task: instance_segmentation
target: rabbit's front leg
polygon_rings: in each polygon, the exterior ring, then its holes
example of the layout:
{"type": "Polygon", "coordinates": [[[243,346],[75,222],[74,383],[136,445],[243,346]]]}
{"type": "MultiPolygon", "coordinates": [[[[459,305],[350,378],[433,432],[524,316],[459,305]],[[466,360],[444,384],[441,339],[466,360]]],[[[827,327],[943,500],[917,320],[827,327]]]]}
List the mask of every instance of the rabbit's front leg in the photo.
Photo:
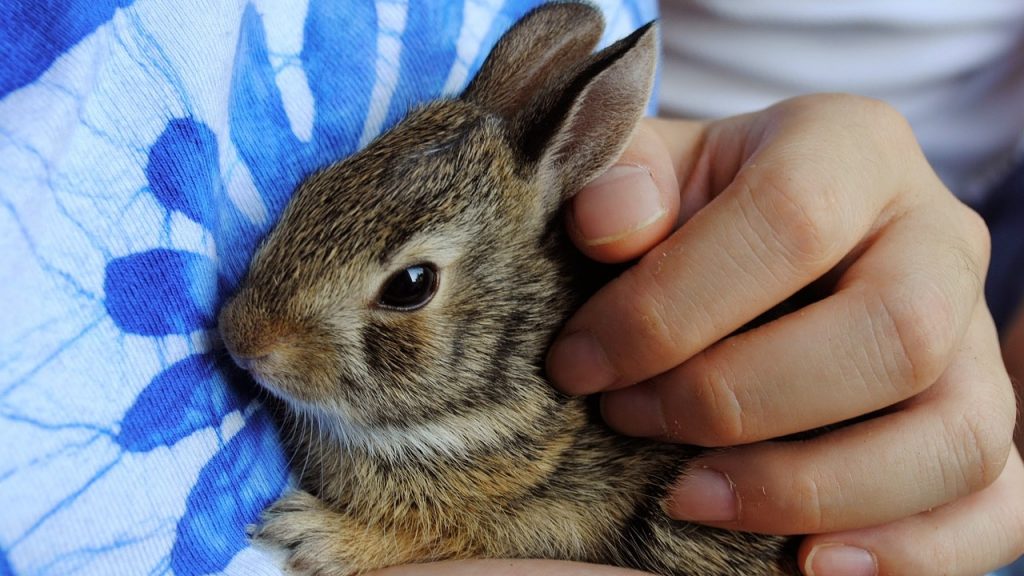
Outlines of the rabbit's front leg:
{"type": "Polygon", "coordinates": [[[287,573],[297,576],[348,576],[391,565],[399,564],[422,558],[422,551],[415,540],[403,538],[401,531],[384,531],[379,527],[367,525],[348,515],[331,509],[319,499],[305,491],[295,490],[285,495],[264,511],[262,524],[255,528],[251,536],[257,544],[283,551],[287,558],[287,573]]]}

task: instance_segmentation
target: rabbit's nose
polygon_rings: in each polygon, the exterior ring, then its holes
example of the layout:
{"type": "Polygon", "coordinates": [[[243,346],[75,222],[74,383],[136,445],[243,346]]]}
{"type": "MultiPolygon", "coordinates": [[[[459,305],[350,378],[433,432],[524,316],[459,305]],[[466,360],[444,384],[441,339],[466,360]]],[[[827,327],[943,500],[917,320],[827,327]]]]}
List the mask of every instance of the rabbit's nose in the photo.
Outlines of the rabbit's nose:
{"type": "Polygon", "coordinates": [[[220,313],[218,321],[220,334],[225,347],[237,365],[244,369],[249,370],[260,364],[266,364],[273,352],[280,347],[289,332],[281,322],[272,320],[254,306],[245,294],[241,294],[227,303],[220,313]]]}
{"type": "Polygon", "coordinates": [[[232,351],[229,347],[228,352],[234,362],[245,371],[259,384],[272,390],[279,390],[281,383],[280,374],[283,368],[287,371],[288,361],[288,353],[279,349],[271,349],[267,352],[254,355],[243,355],[232,351]]]}

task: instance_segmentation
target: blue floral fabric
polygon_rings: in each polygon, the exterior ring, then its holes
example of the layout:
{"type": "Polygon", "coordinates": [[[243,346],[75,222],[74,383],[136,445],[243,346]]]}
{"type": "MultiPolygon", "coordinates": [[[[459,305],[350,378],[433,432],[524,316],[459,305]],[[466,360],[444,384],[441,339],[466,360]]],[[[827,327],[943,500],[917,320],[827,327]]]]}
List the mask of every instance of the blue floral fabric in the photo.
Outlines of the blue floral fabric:
{"type": "MultiPolygon", "coordinates": [[[[0,575],[131,574],[279,574],[275,561],[248,545],[244,530],[289,484],[288,464],[275,431],[252,386],[215,343],[217,308],[238,282],[257,243],[275,221],[296,184],[310,172],[360,148],[420,100],[461,91],[499,35],[539,0],[256,0],[248,1],[176,0],[4,0],[0,30],[0,362],[0,575]]],[[[601,6],[609,23],[605,43],[655,17],[653,0],[608,1],[601,6]]]]}

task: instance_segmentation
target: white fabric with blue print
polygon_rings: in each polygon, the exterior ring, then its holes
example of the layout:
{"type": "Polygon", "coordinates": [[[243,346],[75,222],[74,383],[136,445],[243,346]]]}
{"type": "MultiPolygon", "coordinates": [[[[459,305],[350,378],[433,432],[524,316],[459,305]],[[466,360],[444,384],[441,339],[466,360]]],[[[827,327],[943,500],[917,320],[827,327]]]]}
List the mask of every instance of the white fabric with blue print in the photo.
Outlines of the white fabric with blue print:
{"type": "MultiPolygon", "coordinates": [[[[31,0],[5,0],[0,38],[0,380],[0,575],[129,574],[278,574],[275,560],[249,547],[244,530],[288,485],[288,465],[269,417],[255,399],[252,385],[215,344],[216,309],[239,280],[256,244],[274,222],[296,184],[308,173],[359,148],[398,119],[411,104],[461,90],[499,35],[538,0],[336,1],[67,0],[45,5],[31,0]]],[[[653,0],[608,1],[602,6],[609,22],[605,44],[654,17],[653,0]]]]}

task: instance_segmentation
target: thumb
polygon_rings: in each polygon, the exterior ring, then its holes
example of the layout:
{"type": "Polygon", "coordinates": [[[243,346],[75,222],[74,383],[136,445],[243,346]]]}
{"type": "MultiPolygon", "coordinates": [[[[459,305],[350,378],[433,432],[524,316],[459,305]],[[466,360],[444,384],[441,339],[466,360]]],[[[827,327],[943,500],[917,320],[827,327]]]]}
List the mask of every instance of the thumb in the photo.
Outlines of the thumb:
{"type": "MultiPolygon", "coordinates": [[[[566,214],[569,233],[576,246],[589,257],[602,262],[624,262],[641,256],[670,234],[680,221],[680,195],[679,182],[686,181],[696,162],[704,131],[703,123],[676,120],[643,119],[637,129],[630,143],[617,162],[604,174],[588,184],[571,199],[566,214]]],[[[700,207],[689,206],[683,198],[683,215],[688,217],[700,207]]]]}

